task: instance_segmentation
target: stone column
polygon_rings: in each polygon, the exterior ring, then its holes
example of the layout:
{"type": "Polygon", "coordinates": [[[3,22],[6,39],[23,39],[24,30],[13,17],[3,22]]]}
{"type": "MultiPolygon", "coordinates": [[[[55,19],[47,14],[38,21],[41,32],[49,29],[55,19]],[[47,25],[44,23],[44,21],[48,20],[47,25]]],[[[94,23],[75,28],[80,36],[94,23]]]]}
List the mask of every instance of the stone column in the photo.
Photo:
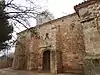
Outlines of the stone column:
{"type": "Polygon", "coordinates": [[[57,57],[56,53],[57,55],[56,51],[51,51],[50,58],[51,62],[50,63],[50,71],[53,73],[57,73],[57,57]]]}

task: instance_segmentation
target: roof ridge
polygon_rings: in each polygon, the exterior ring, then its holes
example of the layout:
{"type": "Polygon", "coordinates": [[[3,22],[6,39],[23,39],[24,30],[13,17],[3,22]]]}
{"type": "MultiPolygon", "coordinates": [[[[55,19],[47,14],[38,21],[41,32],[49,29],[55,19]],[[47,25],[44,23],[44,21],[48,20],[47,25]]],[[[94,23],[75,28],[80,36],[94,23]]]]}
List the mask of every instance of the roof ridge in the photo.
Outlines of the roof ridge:
{"type": "Polygon", "coordinates": [[[100,1],[100,0],[89,0],[85,1],[81,3],[77,4],[79,5],[74,6],[74,9],[77,10],[84,7],[97,2],[100,1]]]}

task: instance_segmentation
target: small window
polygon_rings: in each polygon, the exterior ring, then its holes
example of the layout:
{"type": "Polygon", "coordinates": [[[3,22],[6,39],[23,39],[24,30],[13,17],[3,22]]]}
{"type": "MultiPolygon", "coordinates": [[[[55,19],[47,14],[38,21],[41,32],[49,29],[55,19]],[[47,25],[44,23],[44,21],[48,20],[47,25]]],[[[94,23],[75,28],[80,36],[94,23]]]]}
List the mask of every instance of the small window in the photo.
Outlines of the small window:
{"type": "Polygon", "coordinates": [[[97,66],[99,65],[99,60],[98,59],[94,59],[93,62],[94,65],[97,66]]]}
{"type": "Polygon", "coordinates": [[[62,18],[62,22],[64,22],[64,20],[62,18]]]}
{"type": "Polygon", "coordinates": [[[49,39],[49,35],[50,34],[46,33],[46,37],[44,37],[49,39]]]}
{"type": "Polygon", "coordinates": [[[70,29],[73,30],[75,25],[73,22],[70,26],[70,29]]]}

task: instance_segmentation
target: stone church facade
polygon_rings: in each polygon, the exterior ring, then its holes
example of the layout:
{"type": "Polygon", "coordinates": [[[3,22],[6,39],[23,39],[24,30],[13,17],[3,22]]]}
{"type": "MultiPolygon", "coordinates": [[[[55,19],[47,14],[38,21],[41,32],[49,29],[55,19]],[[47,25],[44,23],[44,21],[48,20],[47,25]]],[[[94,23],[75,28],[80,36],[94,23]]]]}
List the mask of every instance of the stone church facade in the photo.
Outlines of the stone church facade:
{"type": "Polygon", "coordinates": [[[12,66],[13,69],[32,70],[34,70],[38,72],[44,72],[59,73],[63,72],[70,73],[84,73],[87,75],[93,75],[98,72],[100,65],[100,42],[100,1],[98,0],[89,0],[75,6],[74,8],[76,12],[72,14],[44,23],[31,28],[21,32],[16,35],[18,35],[16,47],[14,60],[12,66]]]}

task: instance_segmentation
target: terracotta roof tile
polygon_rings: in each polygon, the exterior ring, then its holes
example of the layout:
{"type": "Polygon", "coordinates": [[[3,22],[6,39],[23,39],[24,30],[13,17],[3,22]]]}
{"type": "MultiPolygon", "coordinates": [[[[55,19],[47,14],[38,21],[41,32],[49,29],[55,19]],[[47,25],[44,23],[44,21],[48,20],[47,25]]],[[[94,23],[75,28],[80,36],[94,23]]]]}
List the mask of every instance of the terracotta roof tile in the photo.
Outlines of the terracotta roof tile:
{"type": "Polygon", "coordinates": [[[100,0],[88,0],[86,1],[85,1],[81,3],[77,4],[79,5],[74,6],[75,11],[79,9],[87,6],[95,3],[99,1],[100,1],[100,0]]]}
{"type": "Polygon", "coordinates": [[[85,1],[81,3],[77,4],[79,5],[74,6],[74,8],[75,10],[79,17],[79,11],[78,10],[82,8],[87,7],[87,6],[95,3],[100,1],[100,0],[89,0],[85,1]]]}

